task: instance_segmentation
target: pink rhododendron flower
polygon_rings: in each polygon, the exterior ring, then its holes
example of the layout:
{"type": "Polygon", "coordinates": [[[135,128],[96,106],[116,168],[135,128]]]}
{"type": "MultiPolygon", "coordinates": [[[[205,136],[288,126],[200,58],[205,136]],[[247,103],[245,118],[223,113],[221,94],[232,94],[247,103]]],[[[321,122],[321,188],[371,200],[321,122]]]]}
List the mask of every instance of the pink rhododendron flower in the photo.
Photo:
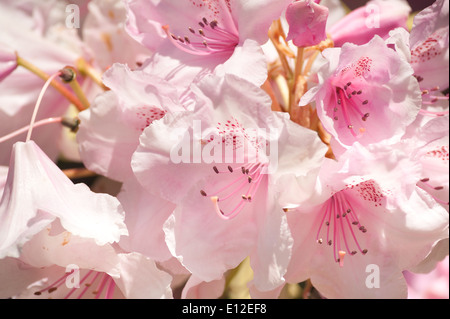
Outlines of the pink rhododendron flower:
{"type": "Polygon", "coordinates": [[[7,279],[0,276],[0,280],[4,288],[1,293],[3,297],[26,298],[107,298],[172,298],[172,293],[170,288],[171,276],[157,268],[153,261],[137,253],[131,253],[117,252],[112,245],[97,245],[93,238],[76,236],[61,227],[59,221],[54,221],[25,244],[18,259],[7,258],[0,261],[0,268],[8,267],[11,278],[7,279]],[[136,275],[143,277],[139,281],[133,280],[136,275]]]}
{"type": "Polygon", "coordinates": [[[414,187],[420,172],[419,166],[409,159],[406,153],[396,153],[382,148],[377,152],[368,152],[361,148],[354,147],[341,156],[339,163],[329,160],[322,167],[318,197],[323,199],[316,204],[301,205],[297,210],[288,211],[287,215],[294,241],[292,262],[285,276],[288,282],[298,282],[310,278],[314,286],[327,298],[405,298],[407,293],[406,284],[400,272],[417,264],[424,259],[438,240],[448,237],[448,213],[428,195],[420,189],[414,187]],[[372,265],[378,266],[379,273],[377,289],[372,289],[368,278],[368,267],[372,265]],[[399,185],[399,178],[403,179],[399,185]]]}
{"type": "Polygon", "coordinates": [[[310,0],[303,0],[299,1],[296,1],[289,5],[286,10],[286,19],[289,25],[289,32],[286,40],[292,40],[295,46],[302,47],[316,45],[327,38],[325,30],[328,14],[328,8],[320,5],[310,0]]]}
{"type": "Polygon", "coordinates": [[[260,45],[268,40],[267,33],[271,24],[281,13],[290,0],[274,1],[209,0],[203,1],[184,1],[175,3],[166,0],[157,2],[142,0],[128,0],[128,17],[127,32],[146,47],[158,52],[147,63],[146,70],[185,87],[197,76],[212,71],[218,66],[224,64],[227,72],[243,77],[259,85],[267,79],[267,72],[264,57],[260,45]]]}
{"type": "Polygon", "coordinates": [[[300,101],[300,105],[305,105],[315,99],[318,115],[325,128],[341,146],[348,147],[357,141],[364,145],[386,140],[398,140],[405,131],[405,127],[414,120],[419,111],[421,103],[421,93],[416,79],[412,76],[413,70],[395,51],[387,47],[383,40],[377,36],[365,45],[358,46],[346,43],[341,49],[336,48],[325,50],[324,55],[328,62],[319,70],[320,84],[307,92],[300,101]]]}
{"type": "MultiPolygon", "coordinates": [[[[193,299],[276,298],[447,298],[449,241],[449,195],[448,0],[438,0],[413,16],[407,0],[372,0],[353,11],[339,0],[1,0],[0,13],[0,298],[88,299],[157,298],[193,299]]],[[[164,308],[167,315],[221,311],[220,307],[199,307],[189,301],[185,306],[164,308]]],[[[262,302],[247,307],[248,313],[266,314],[278,310],[262,302]]]]}
{"type": "Polygon", "coordinates": [[[77,138],[79,144],[81,156],[85,164],[89,169],[116,180],[123,181],[131,173],[131,157],[139,143],[139,137],[148,125],[164,116],[168,112],[184,110],[179,100],[178,94],[175,88],[165,81],[140,71],[131,71],[126,65],[116,64],[104,74],[103,81],[111,90],[97,96],[90,108],[79,115],[81,123],[77,138]]]}
{"type": "Polygon", "coordinates": [[[285,267],[290,255],[290,235],[282,209],[276,210],[274,176],[266,173],[276,168],[276,175],[288,174],[297,162],[303,168],[298,172],[299,178],[318,166],[317,157],[322,157],[326,149],[313,133],[290,123],[286,117],[270,111],[270,102],[264,92],[250,83],[230,75],[223,77],[209,76],[199,83],[195,92],[196,106],[194,111],[175,115],[167,115],[144,130],[139,147],[133,156],[132,167],[140,183],[149,191],[177,204],[176,208],[165,224],[166,242],[170,250],[191,273],[201,280],[208,281],[220,279],[225,271],[236,266],[250,254],[256,283],[261,290],[267,290],[281,283],[285,267]],[[263,129],[272,135],[258,135],[258,129],[263,129]],[[271,156],[267,157],[265,150],[270,145],[271,156]],[[228,152],[218,152],[224,147],[229,147],[228,152]],[[151,182],[155,180],[163,181],[159,185],[151,182]],[[246,95],[239,94],[245,88],[246,95]],[[278,149],[270,141],[278,143],[278,149]],[[241,159],[237,153],[243,151],[241,159]]]}
{"type": "Polygon", "coordinates": [[[407,1],[399,0],[388,1],[384,0],[374,0],[369,2],[364,6],[352,11],[342,19],[329,28],[327,31],[330,35],[335,45],[339,47],[348,42],[359,45],[367,43],[376,35],[387,39],[390,30],[401,27],[407,30],[407,22],[411,9],[407,1]]]}
{"type": "Polygon", "coordinates": [[[92,193],[85,184],[73,184],[33,141],[25,142],[19,142],[15,144],[9,168],[8,176],[0,203],[0,214],[1,224],[0,257],[10,256],[18,258],[21,247],[34,235],[58,218],[65,229],[78,236],[85,236],[95,239],[96,243],[100,245],[119,241],[120,236],[127,234],[126,226],[123,222],[124,214],[118,200],[109,195],[92,193]]]}

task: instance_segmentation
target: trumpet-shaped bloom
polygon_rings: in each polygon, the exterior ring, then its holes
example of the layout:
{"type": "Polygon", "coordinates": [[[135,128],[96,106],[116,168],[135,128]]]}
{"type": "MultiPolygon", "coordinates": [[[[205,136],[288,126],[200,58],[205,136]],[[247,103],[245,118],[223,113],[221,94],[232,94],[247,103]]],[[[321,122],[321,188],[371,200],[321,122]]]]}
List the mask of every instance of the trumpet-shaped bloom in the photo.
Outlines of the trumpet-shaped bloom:
{"type": "Polygon", "coordinates": [[[20,142],[15,144],[9,168],[7,180],[0,203],[0,214],[1,226],[0,239],[0,257],[10,256],[18,258],[22,246],[34,235],[44,229],[57,218],[63,227],[75,235],[92,238],[100,245],[119,241],[120,235],[127,235],[127,230],[123,221],[124,213],[117,199],[109,195],[93,193],[85,184],[74,184],[46,155],[32,140],[26,143],[20,142]]]}
{"type": "Polygon", "coordinates": [[[270,100],[264,91],[250,83],[230,75],[223,77],[207,76],[194,89],[196,102],[194,111],[166,116],[144,130],[139,147],[133,156],[132,167],[139,182],[149,191],[177,204],[176,208],[164,225],[168,248],[194,276],[203,281],[217,280],[229,269],[236,267],[244,258],[250,255],[256,284],[262,290],[269,290],[282,282],[286,264],[289,260],[291,240],[285,217],[281,209],[277,210],[275,176],[287,174],[295,167],[300,167],[299,177],[318,167],[326,149],[314,133],[294,124],[281,114],[270,111],[270,100]]]}
{"type": "Polygon", "coordinates": [[[203,75],[212,71],[218,66],[224,64],[226,72],[238,75],[260,85],[266,80],[267,74],[265,59],[260,45],[268,40],[267,33],[272,21],[277,19],[290,0],[272,1],[213,0],[197,1],[162,1],[128,0],[128,17],[127,32],[143,45],[157,53],[147,63],[146,71],[157,74],[185,88],[190,84],[195,77],[203,75]]]}
{"type": "Polygon", "coordinates": [[[172,298],[172,293],[170,288],[171,276],[157,268],[152,260],[137,253],[126,253],[118,251],[111,245],[98,245],[92,237],[79,237],[64,229],[58,221],[54,221],[25,244],[18,259],[8,257],[0,261],[0,266],[3,270],[7,267],[9,277],[0,275],[0,281],[2,285],[2,297],[60,299],[79,298],[107,298],[172,298]],[[134,280],[136,275],[141,277],[139,281],[134,280]]]}
{"type": "Polygon", "coordinates": [[[383,40],[377,36],[367,44],[359,46],[347,44],[340,49],[336,48],[324,50],[324,54],[328,62],[319,71],[320,84],[312,88],[302,97],[300,104],[305,105],[315,99],[318,115],[324,127],[343,148],[351,146],[356,141],[362,144],[366,145],[384,140],[399,140],[404,133],[406,126],[414,120],[419,111],[421,103],[421,92],[416,79],[412,77],[413,71],[409,64],[402,59],[395,51],[387,47],[383,40]]]}
{"type": "Polygon", "coordinates": [[[354,147],[341,156],[339,163],[330,160],[324,165],[320,175],[320,187],[318,187],[318,204],[303,205],[296,210],[286,212],[294,240],[293,255],[286,277],[288,282],[298,282],[310,278],[313,284],[326,298],[405,298],[407,294],[406,283],[402,275],[403,270],[416,266],[428,255],[438,241],[448,237],[448,212],[423,190],[415,187],[416,180],[420,175],[420,165],[415,161],[409,159],[407,154],[390,149],[381,149],[377,152],[369,152],[359,147],[354,147]]]}

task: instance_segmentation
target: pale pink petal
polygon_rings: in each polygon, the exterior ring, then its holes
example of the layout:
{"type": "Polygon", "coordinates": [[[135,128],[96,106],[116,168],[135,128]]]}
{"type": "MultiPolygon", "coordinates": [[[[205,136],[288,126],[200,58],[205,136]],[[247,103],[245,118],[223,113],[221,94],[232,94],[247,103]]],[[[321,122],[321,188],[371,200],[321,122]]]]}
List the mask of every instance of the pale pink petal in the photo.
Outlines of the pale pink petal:
{"type": "Polygon", "coordinates": [[[448,78],[449,68],[449,4],[448,0],[438,0],[431,5],[420,12],[415,16],[410,38],[411,56],[411,63],[414,69],[415,74],[420,80],[421,87],[425,89],[430,89],[437,86],[443,89],[448,88],[449,84],[448,78]]]}
{"type": "Polygon", "coordinates": [[[267,80],[267,63],[262,50],[259,44],[253,40],[247,38],[243,44],[235,49],[233,54],[227,61],[220,65],[215,69],[215,73],[218,74],[223,73],[232,74],[245,79],[257,85],[261,85],[267,80]]]}
{"type": "Polygon", "coordinates": [[[183,110],[178,100],[178,96],[175,88],[164,81],[140,71],[131,71],[126,65],[116,64],[104,74],[104,82],[111,90],[97,96],[90,108],[80,113],[79,116],[81,123],[77,136],[82,160],[88,168],[98,173],[116,180],[122,181],[132,174],[130,164],[132,155],[139,143],[139,137],[144,129],[154,121],[160,119],[167,112],[183,110]]]}
{"type": "Polygon", "coordinates": [[[195,189],[188,196],[183,206],[176,209],[171,217],[165,222],[164,229],[166,236],[166,242],[171,252],[190,272],[201,280],[206,281],[218,280],[222,277],[225,271],[235,268],[247,257],[253,246],[257,230],[253,221],[254,216],[246,206],[236,218],[227,221],[220,218],[214,212],[214,208],[211,201],[198,200],[199,194],[195,189]]]}
{"type": "Polygon", "coordinates": [[[232,4],[233,14],[236,18],[237,25],[239,28],[239,36],[241,40],[241,43],[246,39],[250,38],[255,40],[261,44],[265,43],[268,39],[267,34],[270,26],[274,20],[277,20],[288,5],[293,0],[279,0],[279,1],[263,0],[253,1],[238,0],[234,1],[230,1],[232,4]]]}
{"type": "Polygon", "coordinates": [[[250,261],[251,267],[254,273],[254,277],[252,283],[258,291],[269,291],[274,289],[284,283],[284,278],[291,255],[293,241],[285,214],[280,207],[275,205],[269,208],[269,214],[256,214],[258,233],[257,242],[254,250],[250,255],[250,261]]]}
{"type": "Polygon", "coordinates": [[[119,267],[120,271],[120,277],[115,279],[116,283],[127,299],[172,299],[172,291],[170,287],[172,277],[164,271],[158,269],[154,261],[138,253],[130,253],[126,254],[118,254],[120,261],[119,267]]]}
{"type": "Polygon", "coordinates": [[[216,299],[220,297],[223,293],[225,286],[225,276],[217,280],[206,282],[200,280],[194,276],[190,276],[190,277],[183,289],[182,296],[183,299],[216,299]]]}
{"type": "Polygon", "coordinates": [[[163,231],[163,224],[175,208],[175,205],[149,193],[134,179],[132,179],[125,182],[121,191],[117,197],[126,211],[125,222],[130,236],[123,237],[118,244],[127,251],[138,252],[157,261],[161,261],[168,260],[171,256],[165,242],[165,235],[163,231]]]}
{"type": "Polygon", "coordinates": [[[104,71],[114,63],[122,63],[130,65],[132,67],[143,62],[150,54],[149,50],[141,45],[133,39],[125,32],[126,10],[125,4],[121,1],[117,0],[110,0],[106,1],[91,1],[88,5],[89,10],[83,24],[82,33],[84,42],[95,55],[100,68],[104,71]]]}
{"type": "MultiPolygon", "coordinates": [[[[327,58],[333,60],[338,59],[337,67],[332,75],[324,80],[321,88],[316,91],[316,104],[318,115],[327,131],[345,148],[357,141],[364,145],[370,144],[384,140],[396,141],[402,136],[407,125],[413,121],[418,113],[421,103],[421,93],[417,81],[411,76],[413,71],[409,64],[405,61],[393,50],[388,48],[380,37],[376,36],[367,44],[359,46],[348,44],[344,45],[340,53],[336,50],[328,52],[327,58]],[[378,125],[383,122],[383,126],[378,125]]],[[[336,65],[336,61],[322,67],[323,77],[328,74],[330,66],[336,65]]],[[[307,101],[301,101],[302,105],[307,101]]]]}
{"type": "Polygon", "coordinates": [[[123,221],[123,211],[118,201],[110,195],[92,193],[85,184],[73,184],[66,176],[39,148],[34,142],[30,141],[26,143],[20,142],[15,145],[7,180],[0,206],[1,226],[5,228],[2,232],[2,256],[18,256],[20,247],[36,234],[58,217],[63,227],[75,235],[92,238],[100,245],[118,241],[121,235],[126,235],[127,231],[123,221]]]}
{"type": "Polygon", "coordinates": [[[2,48],[0,52],[0,82],[16,69],[17,65],[17,58],[15,52],[11,49],[4,45],[2,45],[2,48]]]}

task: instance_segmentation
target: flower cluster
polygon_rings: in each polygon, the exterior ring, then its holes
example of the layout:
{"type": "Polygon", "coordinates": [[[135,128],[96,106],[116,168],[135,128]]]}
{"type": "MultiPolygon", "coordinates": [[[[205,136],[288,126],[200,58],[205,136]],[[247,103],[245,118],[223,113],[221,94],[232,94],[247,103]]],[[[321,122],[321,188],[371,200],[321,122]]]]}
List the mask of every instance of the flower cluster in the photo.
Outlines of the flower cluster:
{"type": "MultiPolygon", "coordinates": [[[[449,253],[449,95],[449,1],[439,0],[414,15],[406,0],[374,0],[350,12],[337,0],[85,0],[7,1],[0,2],[0,211],[0,297],[7,298],[403,298],[419,296],[439,298],[441,289],[421,287],[414,274],[436,272],[449,253]]],[[[435,287],[448,286],[448,268],[435,287]]]]}

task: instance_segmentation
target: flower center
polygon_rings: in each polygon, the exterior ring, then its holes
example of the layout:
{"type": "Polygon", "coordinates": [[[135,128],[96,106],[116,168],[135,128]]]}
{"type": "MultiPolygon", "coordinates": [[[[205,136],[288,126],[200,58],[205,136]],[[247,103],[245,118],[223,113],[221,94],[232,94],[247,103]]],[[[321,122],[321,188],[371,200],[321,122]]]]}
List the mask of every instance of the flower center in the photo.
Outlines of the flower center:
{"type": "Polygon", "coordinates": [[[248,163],[244,165],[235,167],[228,165],[225,170],[221,170],[216,166],[213,167],[214,172],[219,175],[226,174],[227,184],[219,189],[214,191],[208,191],[200,190],[200,194],[205,197],[210,197],[218,216],[225,220],[231,219],[237,216],[247,203],[251,203],[257,191],[260,184],[266,175],[267,164],[258,163],[248,163]]]}
{"type": "MultiPolygon", "coordinates": [[[[230,28],[234,30],[229,30],[226,28],[222,28],[217,20],[208,21],[204,16],[201,21],[197,22],[200,28],[196,29],[192,27],[188,27],[189,35],[176,35],[170,32],[168,25],[163,26],[163,28],[171,42],[178,48],[183,51],[195,55],[209,55],[217,53],[232,53],[239,42],[239,36],[236,28],[230,28]]],[[[231,16],[228,10],[222,10],[227,12],[232,21],[231,16]]]]}
{"type": "Polygon", "coordinates": [[[362,233],[366,233],[367,229],[361,225],[356,214],[345,193],[341,191],[333,195],[322,207],[323,215],[316,237],[317,243],[322,244],[324,243],[324,239],[326,239],[326,244],[333,247],[334,260],[342,267],[344,256],[348,254],[351,256],[356,255],[358,250],[364,255],[369,251],[362,248],[358,241],[357,231],[362,233]]]}
{"type": "Polygon", "coordinates": [[[364,133],[366,129],[364,127],[363,122],[367,121],[370,115],[368,111],[370,108],[370,101],[364,97],[363,91],[358,84],[355,84],[349,81],[344,86],[336,86],[334,92],[334,97],[335,105],[333,109],[333,120],[338,121],[343,120],[346,126],[354,137],[359,136],[355,131],[355,125],[358,125],[360,134],[364,133]]]}

